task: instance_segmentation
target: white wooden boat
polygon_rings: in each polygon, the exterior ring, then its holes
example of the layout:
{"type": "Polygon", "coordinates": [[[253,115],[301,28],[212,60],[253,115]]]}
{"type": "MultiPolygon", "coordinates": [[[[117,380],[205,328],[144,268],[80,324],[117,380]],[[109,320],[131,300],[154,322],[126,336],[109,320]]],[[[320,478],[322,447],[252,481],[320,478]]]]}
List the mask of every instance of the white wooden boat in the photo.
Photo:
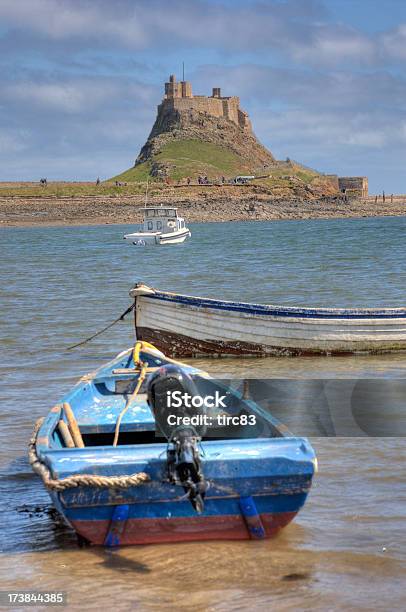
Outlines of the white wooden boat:
{"type": "Polygon", "coordinates": [[[381,353],[406,350],[406,308],[349,308],[344,309],[287,307],[218,300],[191,296],[156,290],[138,283],[129,293],[135,300],[135,323],[137,339],[151,342],[164,352],[172,356],[225,355],[250,355],[254,356],[281,355],[381,353]]]}
{"type": "Polygon", "coordinates": [[[149,245],[154,244],[158,245],[169,244],[175,244],[184,242],[191,234],[190,230],[186,227],[184,218],[178,216],[177,207],[167,207],[161,206],[159,207],[145,206],[143,210],[144,214],[143,231],[127,234],[123,238],[135,245],[149,245]]]}

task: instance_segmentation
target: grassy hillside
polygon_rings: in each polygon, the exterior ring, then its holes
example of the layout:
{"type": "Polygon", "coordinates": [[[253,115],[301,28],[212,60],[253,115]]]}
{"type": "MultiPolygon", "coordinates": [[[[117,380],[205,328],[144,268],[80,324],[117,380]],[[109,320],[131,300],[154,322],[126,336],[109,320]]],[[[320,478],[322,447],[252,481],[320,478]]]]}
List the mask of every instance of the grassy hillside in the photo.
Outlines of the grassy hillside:
{"type": "Polygon", "coordinates": [[[264,183],[272,186],[282,180],[283,184],[291,177],[296,177],[305,183],[310,184],[315,178],[320,176],[317,172],[294,163],[279,162],[278,166],[265,169],[252,166],[235,153],[226,148],[213,143],[197,140],[174,140],[163,147],[161,151],[150,160],[133,167],[109,180],[132,183],[145,182],[149,176],[154,163],[163,164],[168,168],[169,176],[176,181],[190,177],[194,183],[199,175],[204,175],[213,180],[222,176],[230,178],[240,174],[266,174],[271,177],[264,183]]]}
{"type": "MultiPolygon", "coordinates": [[[[259,177],[248,186],[243,186],[245,194],[248,188],[279,197],[288,197],[294,193],[303,193],[305,198],[308,186],[317,191],[319,187],[327,194],[335,191],[330,187],[323,188],[327,180],[315,171],[294,162],[278,162],[266,168],[255,168],[230,149],[211,142],[195,139],[173,140],[168,142],[150,159],[98,185],[93,182],[72,183],[66,182],[49,182],[47,187],[42,187],[37,183],[0,183],[0,196],[39,197],[43,198],[74,197],[117,197],[144,194],[147,180],[150,180],[150,195],[165,193],[171,188],[160,179],[151,180],[151,171],[154,165],[163,165],[167,170],[168,174],[174,182],[180,181],[185,187],[178,187],[186,197],[189,193],[185,178],[191,177],[194,196],[198,175],[204,175],[212,179],[218,179],[223,176],[227,179],[243,174],[254,174],[259,177]],[[115,180],[125,184],[117,187],[115,180]]],[[[198,187],[204,190],[205,186],[198,187]]]]}
{"type": "Polygon", "coordinates": [[[47,187],[42,187],[39,183],[29,182],[14,182],[0,183],[0,197],[10,197],[33,198],[37,197],[44,198],[59,198],[101,196],[111,197],[125,194],[136,195],[144,193],[145,187],[143,183],[133,183],[129,184],[125,187],[118,187],[112,182],[103,182],[98,185],[94,182],[65,182],[49,181],[47,187]]]}
{"type": "Polygon", "coordinates": [[[222,176],[230,177],[253,170],[238,155],[226,148],[212,143],[199,140],[178,140],[166,144],[159,153],[154,156],[152,160],[138,165],[110,179],[115,180],[132,182],[145,181],[150,172],[153,162],[168,165],[171,178],[177,180],[189,177],[196,179],[198,175],[206,175],[210,178],[216,178],[222,176]]]}
{"type": "MultiPolygon", "coordinates": [[[[326,185],[326,179],[316,172],[297,163],[278,162],[278,165],[266,169],[260,168],[256,173],[254,168],[246,166],[244,161],[232,151],[211,143],[194,140],[169,142],[153,160],[144,162],[109,180],[96,185],[95,182],[49,182],[47,187],[42,187],[37,183],[0,183],[0,197],[45,198],[96,197],[110,197],[135,196],[144,194],[148,178],[150,185],[150,196],[165,193],[172,189],[161,180],[151,181],[150,171],[153,163],[162,163],[169,164],[171,178],[176,182],[182,178],[183,187],[178,187],[177,193],[186,196],[197,193],[195,189],[206,190],[204,185],[196,187],[197,175],[207,175],[211,180],[224,176],[228,179],[239,174],[255,174],[259,177],[249,185],[239,187],[246,193],[248,188],[279,197],[287,197],[293,193],[311,187],[317,188],[326,185]],[[191,177],[193,183],[189,189],[186,185],[185,177],[191,177]],[[125,185],[115,185],[116,180],[125,185]]],[[[334,189],[326,187],[326,194],[333,193],[334,189]]],[[[231,193],[228,186],[227,194],[231,193]]]]}

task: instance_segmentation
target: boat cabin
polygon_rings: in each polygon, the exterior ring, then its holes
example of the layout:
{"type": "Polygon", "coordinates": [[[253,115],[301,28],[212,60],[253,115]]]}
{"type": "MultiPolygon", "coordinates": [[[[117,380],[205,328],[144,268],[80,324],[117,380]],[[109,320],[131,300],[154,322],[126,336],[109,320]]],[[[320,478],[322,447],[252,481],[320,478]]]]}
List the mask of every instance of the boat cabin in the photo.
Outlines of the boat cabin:
{"type": "Polygon", "coordinates": [[[177,209],[176,207],[167,207],[162,206],[158,207],[146,207],[143,209],[144,213],[144,220],[143,231],[148,233],[153,232],[161,232],[164,234],[174,232],[185,228],[185,222],[183,218],[178,216],[177,209]]]}

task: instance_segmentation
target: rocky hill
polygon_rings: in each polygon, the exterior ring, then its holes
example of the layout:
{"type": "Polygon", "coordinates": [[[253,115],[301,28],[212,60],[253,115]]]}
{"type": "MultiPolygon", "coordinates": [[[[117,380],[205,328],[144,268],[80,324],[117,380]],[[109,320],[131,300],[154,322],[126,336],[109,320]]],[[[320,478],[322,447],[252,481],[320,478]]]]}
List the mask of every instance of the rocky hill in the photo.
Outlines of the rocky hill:
{"type": "Polygon", "coordinates": [[[276,166],[276,161],[271,153],[258,141],[254,135],[243,130],[228,119],[221,117],[214,117],[208,114],[191,109],[182,111],[165,107],[158,115],[152,130],[135,163],[136,166],[147,162],[151,163],[151,176],[169,176],[177,169],[176,161],[161,159],[167,147],[175,142],[180,143],[177,147],[181,158],[183,144],[185,156],[191,166],[196,165],[196,170],[205,170],[204,166],[210,166],[210,161],[214,162],[212,168],[207,168],[208,175],[212,176],[219,172],[229,172],[231,164],[237,172],[259,172],[276,166]],[[211,150],[213,154],[213,160],[206,159],[206,151],[211,150]],[[190,148],[194,149],[192,157],[190,148]]]}
{"type": "Polygon", "coordinates": [[[165,107],[158,114],[150,135],[139,153],[133,168],[115,178],[119,180],[145,180],[147,176],[165,178],[169,177],[175,180],[189,177],[193,180],[197,180],[198,175],[205,175],[212,179],[222,176],[229,178],[238,174],[263,174],[278,166],[274,157],[256,138],[253,134],[245,131],[226,118],[213,116],[193,109],[179,110],[165,107]]]}

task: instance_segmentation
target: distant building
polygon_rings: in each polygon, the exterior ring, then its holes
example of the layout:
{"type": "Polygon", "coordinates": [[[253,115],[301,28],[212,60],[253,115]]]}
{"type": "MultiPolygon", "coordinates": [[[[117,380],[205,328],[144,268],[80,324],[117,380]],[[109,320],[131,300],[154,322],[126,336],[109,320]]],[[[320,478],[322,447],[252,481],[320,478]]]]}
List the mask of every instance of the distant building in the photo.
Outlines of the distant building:
{"type": "Polygon", "coordinates": [[[338,177],[338,184],[339,190],[349,196],[362,197],[368,197],[368,177],[338,177]]]}
{"type": "Polygon", "coordinates": [[[203,112],[215,117],[224,117],[233,122],[245,131],[252,132],[251,123],[247,113],[240,108],[240,99],[236,96],[225,97],[221,96],[221,89],[217,87],[212,88],[212,96],[197,95],[193,95],[191,83],[186,81],[177,82],[175,75],[171,75],[168,82],[165,83],[165,93],[163,101],[158,107],[158,113],[168,107],[175,110],[185,110],[192,109],[199,112],[203,112]]]}

